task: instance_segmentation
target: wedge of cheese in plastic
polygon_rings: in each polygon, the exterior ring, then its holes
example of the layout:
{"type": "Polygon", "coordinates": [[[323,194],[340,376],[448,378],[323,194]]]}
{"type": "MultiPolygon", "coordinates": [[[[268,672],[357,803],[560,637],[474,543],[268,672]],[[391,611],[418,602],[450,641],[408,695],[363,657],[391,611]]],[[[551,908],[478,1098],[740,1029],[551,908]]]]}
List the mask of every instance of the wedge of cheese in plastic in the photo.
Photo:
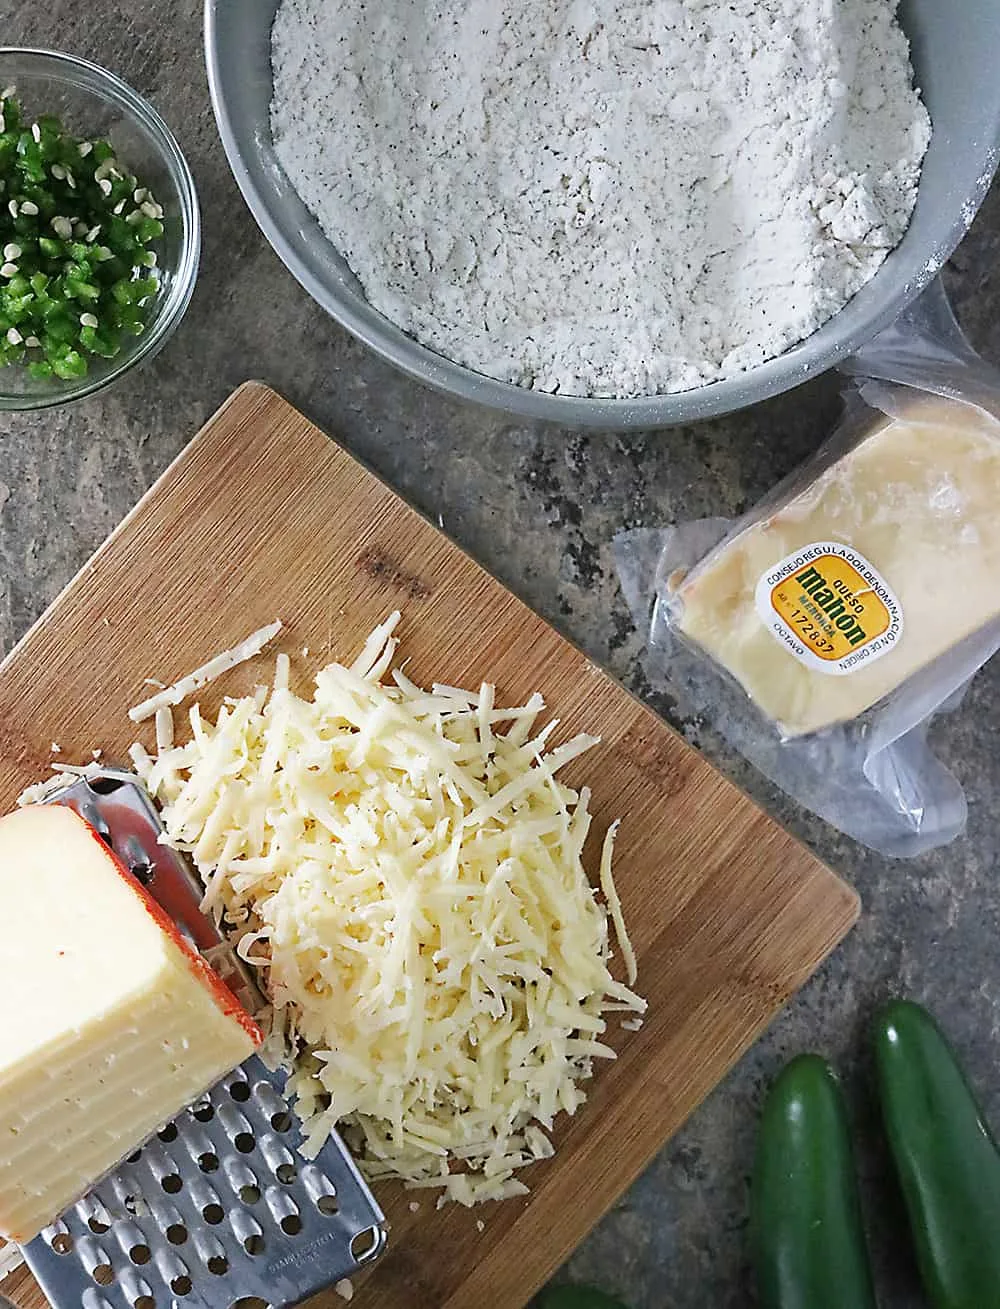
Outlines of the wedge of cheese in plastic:
{"type": "Polygon", "coordinates": [[[926,397],[902,402],[896,417],[881,416],[853,447],[773,511],[721,545],[681,583],[675,594],[680,631],[708,652],[739,681],[754,702],[791,737],[857,718],[920,670],[1000,614],[1000,422],[972,405],[926,397]]]}
{"type": "Polygon", "coordinates": [[[98,836],[77,814],[59,806],[36,806],[0,818],[0,893],[4,907],[5,937],[0,966],[5,1011],[0,1056],[0,1235],[23,1243],[36,1235],[123,1157],[256,1049],[262,1034],[200,956],[187,946],[161,908],[109,852],[98,836]]]}

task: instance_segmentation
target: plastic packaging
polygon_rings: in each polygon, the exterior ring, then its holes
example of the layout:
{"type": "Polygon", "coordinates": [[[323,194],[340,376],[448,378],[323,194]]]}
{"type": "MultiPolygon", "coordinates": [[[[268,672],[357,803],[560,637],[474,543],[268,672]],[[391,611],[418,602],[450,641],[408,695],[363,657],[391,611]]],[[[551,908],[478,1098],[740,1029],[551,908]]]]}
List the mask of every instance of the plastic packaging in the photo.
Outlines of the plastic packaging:
{"type": "Polygon", "coordinates": [[[641,529],[618,534],[614,547],[622,585],[638,625],[648,631],[648,664],[665,676],[685,712],[702,718],[792,798],[867,846],[892,856],[909,857],[953,840],[965,827],[967,812],[962,788],[929,747],[928,730],[933,717],[956,706],[970,678],[1000,646],[1000,373],[979,358],[964,339],[938,281],[902,318],[841,367],[850,379],[842,423],[819,451],[743,518],[701,520],[660,530],[641,529]]]}

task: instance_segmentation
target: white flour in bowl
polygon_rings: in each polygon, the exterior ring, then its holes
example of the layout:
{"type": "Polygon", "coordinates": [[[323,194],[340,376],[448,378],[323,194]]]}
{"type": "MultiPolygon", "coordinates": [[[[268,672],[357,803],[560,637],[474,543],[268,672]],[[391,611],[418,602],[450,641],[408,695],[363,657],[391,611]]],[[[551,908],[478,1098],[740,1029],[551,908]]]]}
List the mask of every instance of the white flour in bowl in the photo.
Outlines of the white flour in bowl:
{"type": "Polygon", "coordinates": [[[907,42],[895,19],[895,0],[282,0],[273,28],[273,134],[278,157],[297,191],[352,267],[373,306],[423,343],[478,371],[531,388],[565,394],[623,397],[688,389],[754,367],[807,336],[840,309],[872,275],[906,231],[931,126],[913,83],[907,42]]]}

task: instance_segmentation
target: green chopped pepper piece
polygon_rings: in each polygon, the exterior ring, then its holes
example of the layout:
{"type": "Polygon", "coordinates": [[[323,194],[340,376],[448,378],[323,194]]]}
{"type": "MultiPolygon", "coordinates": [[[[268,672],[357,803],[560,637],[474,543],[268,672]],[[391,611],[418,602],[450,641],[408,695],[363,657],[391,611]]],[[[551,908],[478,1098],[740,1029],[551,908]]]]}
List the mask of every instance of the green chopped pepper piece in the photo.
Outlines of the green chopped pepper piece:
{"type": "Polygon", "coordinates": [[[89,357],[111,358],[120,352],[126,339],[143,331],[159,286],[155,255],[149,247],[163,236],[162,212],[151,194],[121,163],[108,140],[79,140],[53,115],[28,118],[15,94],[0,99],[0,365],[25,364],[31,377],[71,379],[86,375],[89,357]]]}

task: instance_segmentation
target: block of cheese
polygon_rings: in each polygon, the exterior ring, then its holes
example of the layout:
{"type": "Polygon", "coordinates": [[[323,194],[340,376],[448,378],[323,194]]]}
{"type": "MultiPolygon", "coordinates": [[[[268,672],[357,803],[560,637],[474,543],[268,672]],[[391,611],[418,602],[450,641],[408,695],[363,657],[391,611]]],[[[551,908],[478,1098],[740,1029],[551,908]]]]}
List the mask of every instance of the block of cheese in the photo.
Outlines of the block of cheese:
{"type": "Polygon", "coordinates": [[[0,954],[4,1017],[0,1047],[0,1235],[23,1243],[32,1238],[153,1132],[251,1054],[260,1043],[261,1032],[203,960],[183,940],[161,908],[111,854],[92,828],[68,808],[36,805],[0,819],[0,894],[4,908],[5,939],[0,954]]]}
{"type": "Polygon", "coordinates": [[[1000,612],[1000,422],[970,405],[929,396],[904,402],[896,417],[879,416],[853,447],[768,515],[751,523],[706,558],[677,588],[673,600],[679,630],[709,653],[739,681],[754,702],[791,737],[854,719],[1000,612]]]}

